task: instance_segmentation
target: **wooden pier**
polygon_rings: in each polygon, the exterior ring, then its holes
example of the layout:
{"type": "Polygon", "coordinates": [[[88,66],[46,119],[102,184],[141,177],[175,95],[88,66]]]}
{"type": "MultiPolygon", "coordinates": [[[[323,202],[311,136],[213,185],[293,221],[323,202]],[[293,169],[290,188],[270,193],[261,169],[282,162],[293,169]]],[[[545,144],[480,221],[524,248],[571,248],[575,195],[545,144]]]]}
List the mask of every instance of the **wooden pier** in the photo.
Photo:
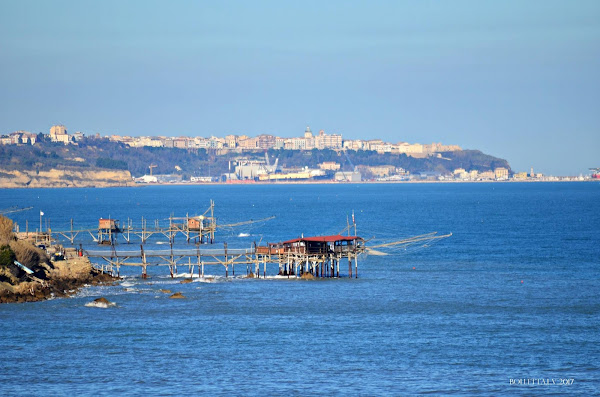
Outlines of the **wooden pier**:
{"type": "Polygon", "coordinates": [[[245,266],[247,277],[260,277],[261,269],[263,278],[267,277],[267,264],[277,264],[277,275],[285,277],[336,278],[343,276],[344,263],[348,266],[347,277],[358,278],[359,257],[364,254],[387,255],[386,250],[392,251],[413,246],[425,247],[434,241],[450,237],[452,233],[438,236],[436,232],[411,237],[396,241],[367,246],[367,240],[358,236],[353,213],[351,224],[348,217],[346,228],[335,235],[304,237],[263,245],[254,244],[249,248],[229,248],[227,242],[223,242],[223,248],[208,248],[206,244],[213,244],[217,228],[230,228],[269,220],[275,217],[222,225],[218,225],[214,213],[214,203],[211,199],[209,208],[202,215],[179,217],[170,216],[166,226],[155,220],[153,228],[147,226],[147,220],[142,218],[141,227],[135,227],[129,217],[124,227],[119,224],[119,220],[111,218],[99,218],[97,229],[75,230],[72,218],[69,230],[54,231],[48,226],[46,231],[30,233],[26,222],[26,233],[16,233],[20,239],[35,239],[36,243],[53,244],[53,234],[67,240],[73,245],[79,235],[89,236],[100,245],[97,249],[83,249],[83,244],[79,244],[78,254],[100,259],[100,269],[120,276],[121,266],[140,267],[143,279],[148,276],[148,267],[167,266],[172,277],[177,273],[177,266],[188,266],[189,274],[195,274],[196,267],[199,278],[205,276],[205,266],[222,266],[226,277],[231,273],[235,276],[236,266],[245,266]],[[170,249],[159,250],[143,248],[151,237],[166,238],[170,249]],[[183,248],[173,243],[177,235],[182,235],[187,243],[196,243],[183,248]],[[139,242],[139,250],[117,244],[120,238],[128,244],[139,242]],[[103,244],[110,247],[102,248],[103,244]]]}
{"type": "Polygon", "coordinates": [[[205,248],[197,245],[195,249],[190,248],[162,250],[145,250],[142,244],[139,250],[118,250],[113,245],[111,250],[88,250],[83,253],[92,258],[101,258],[104,262],[102,270],[107,270],[119,276],[121,266],[133,266],[141,268],[142,277],[146,279],[148,267],[167,266],[172,277],[177,274],[177,266],[188,266],[189,275],[195,274],[196,267],[199,278],[205,276],[205,266],[215,265],[224,267],[225,277],[229,277],[229,270],[235,278],[235,266],[245,266],[247,276],[260,278],[262,264],[262,277],[267,278],[267,264],[277,264],[277,275],[291,277],[339,278],[344,276],[340,272],[341,265],[346,262],[348,266],[347,277],[358,278],[358,267],[359,257],[364,254],[387,255],[374,249],[397,248],[413,246],[425,247],[437,240],[448,238],[452,234],[440,235],[435,232],[367,247],[367,241],[361,237],[336,235],[308,237],[302,237],[278,243],[273,243],[262,246],[254,244],[251,248],[228,248],[227,242],[223,244],[223,248],[205,248]]]}
{"type": "Polygon", "coordinates": [[[135,225],[130,217],[122,227],[118,219],[99,219],[97,229],[74,230],[72,218],[70,230],[54,231],[54,233],[68,240],[73,244],[80,233],[87,234],[98,244],[113,245],[118,242],[119,236],[127,243],[131,243],[135,238],[144,245],[152,236],[164,237],[170,242],[174,241],[175,237],[180,234],[185,238],[186,242],[195,242],[199,244],[208,243],[213,243],[217,227],[217,223],[214,214],[214,203],[211,199],[209,208],[202,215],[196,216],[175,217],[171,215],[168,219],[168,225],[163,225],[158,219],[154,220],[154,225],[148,225],[148,219],[142,217],[140,225],[135,225]]]}
{"type": "Polygon", "coordinates": [[[120,241],[127,244],[136,243],[146,244],[151,239],[173,243],[177,237],[184,239],[186,243],[203,244],[214,244],[216,231],[222,229],[228,229],[250,224],[268,221],[275,218],[274,216],[257,220],[251,220],[228,224],[218,224],[214,212],[214,203],[211,199],[209,208],[201,215],[194,216],[176,217],[172,215],[167,219],[150,221],[142,216],[141,223],[134,223],[133,219],[127,218],[125,223],[121,225],[119,219],[107,218],[99,218],[98,227],[93,229],[75,229],[73,219],[70,220],[70,227],[66,230],[56,230],[48,227],[42,233],[38,230],[29,233],[27,222],[25,232],[17,233],[19,238],[26,239],[50,241],[55,237],[68,241],[72,246],[76,243],[87,243],[91,240],[101,245],[115,245],[120,241]]]}
{"type": "Polygon", "coordinates": [[[330,277],[340,277],[340,264],[345,260],[348,265],[348,277],[358,277],[358,257],[365,252],[364,238],[356,236],[347,236],[335,235],[331,236],[303,237],[287,241],[261,246],[254,244],[252,248],[244,249],[230,249],[225,242],[222,249],[197,247],[193,249],[145,250],[142,244],[139,250],[118,250],[113,245],[111,250],[88,250],[83,252],[87,257],[103,259],[107,270],[119,275],[121,266],[133,266],[140,267],[143,278],[147,277],[147,268],[155,266],[167,266],[172,277],[177,273],[177,266],[188,266],[188,272],[193,275],[197,267],[198,277],[204,277],[205,266],[220,265],[225,269],[225,277],[229,277],[229,270],[235,278],[235,267],[245,265],[247,274],[260,279],[261,267],[263,278],[267,276],[267,264],[278,264],[278,275],[287,277],[309,275],[319,278],[330,277]]]}

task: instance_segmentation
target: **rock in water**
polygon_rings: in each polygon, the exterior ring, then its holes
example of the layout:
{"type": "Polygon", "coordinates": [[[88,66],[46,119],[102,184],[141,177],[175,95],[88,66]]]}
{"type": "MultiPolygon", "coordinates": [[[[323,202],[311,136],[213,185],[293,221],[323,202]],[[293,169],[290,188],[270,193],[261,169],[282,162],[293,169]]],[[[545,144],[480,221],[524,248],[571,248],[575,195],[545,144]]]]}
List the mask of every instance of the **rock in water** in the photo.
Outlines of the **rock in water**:
{"type": "Polygon", "coordinates": [[[171,299],[183,299],[186,297],[183,295],[179,292],[177,292],[170,296],[171,299]]]}
{"type": "Polygon", "coordinates": [[[172,291],[168,289],[160,289],[159,291],[163,293],[171,293],[172,291]]]}
{"type": "Polygon", "coordinates": [[[194,281],[190,278],[187,278],[182,280],[179,282],[182,284],[192,283],[190,282],[194,281]]]}
{"type": "Polygon", "coordinates": [[[86,304],[85,306],[88,307],[106,308],[115,306],[117,305],[113,302],[108,301],[106,298],[102,297],[97,299],[93,301],[86,304]]]}
{"type": "Polygon", "coordinates": [[[110,301],[109,301],[105,298],[103,297],[102,297],[95,299],[94,302],[108,305],[109,303],[110,305],[110,301]]]}
{"type": "Polygon", "coordinates": [[[303,279],[312,280],[316,278],[310,273],[306,273],[302,274],[301,278],[303,279]]]}

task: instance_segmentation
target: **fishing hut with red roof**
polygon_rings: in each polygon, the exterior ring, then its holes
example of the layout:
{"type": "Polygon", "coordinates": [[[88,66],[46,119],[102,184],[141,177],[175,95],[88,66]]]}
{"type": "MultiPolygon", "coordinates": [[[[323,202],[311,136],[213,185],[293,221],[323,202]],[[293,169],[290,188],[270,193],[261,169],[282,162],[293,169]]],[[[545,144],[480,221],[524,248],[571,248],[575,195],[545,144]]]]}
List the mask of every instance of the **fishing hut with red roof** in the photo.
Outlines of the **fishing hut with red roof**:
{"type": "Polygon", "coordinates": [[[354,263],[354,276],[358,277],[358,256],[365,251],[365,240],[358,236],[329,235],[329,236],[302,237],[278,243],[272,243],[265,246],[256,247],[256,253],[263,262],[277,262],[279,266],[279,275],[302,275],[309,274],[315,277],[339,277],[340,271],[340,263],[346,259],[348,266],[348,276],[353,277],[352,263],[354,263]]]}

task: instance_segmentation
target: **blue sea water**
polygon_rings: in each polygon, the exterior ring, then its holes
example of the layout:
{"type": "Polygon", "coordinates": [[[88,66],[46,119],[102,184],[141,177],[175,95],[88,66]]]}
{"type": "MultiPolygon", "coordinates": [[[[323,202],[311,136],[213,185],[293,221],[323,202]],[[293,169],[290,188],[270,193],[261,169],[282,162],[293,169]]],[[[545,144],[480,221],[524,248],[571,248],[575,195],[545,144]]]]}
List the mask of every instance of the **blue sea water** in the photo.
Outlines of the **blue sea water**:
{"type": "Polygon", "coordinates": [[[42,189],[0,190],[0,209],[16,205],[35,209],[13,214],[22,230],[39,228],[39,209],[54,230],[68,229],[72,217],[76,228],[94,228],[99,217],[138,220],[201,214],[212,198],[220,224],[277,216],[269,222],[223,230],[217,237],[217,244],[227,241],[230,246],[250,247],[253,242],[274,242],[305,235],[335,234],[346,226],[347,217],[354,211],[359,234],[375,244],[429,232],[454,233],[451,237],[423,249],[392,252],[391,256],[368,256],[359,258],[359,279],[347,279],[347,267],[340,266],[343,278],[311,281],[271,279],[245,280],[239,275],[225,279],[222,266],[205,270],[217,276],[213,282],[178,283],[182,278],[171,279],[165,268],[151,268],[149,280],[141,280],[137,270],[122,270],[126,277],[116,286],[87,287],[73,297],[34,303],[0,305],[0,395],[168,395],[172,394],[263,395],[394,395],[417,394],[452,395],[599,395],[600,391],[600,183],[483,183],[479,184],[416,184],[185,186],[93,189],[42,189]],[[84,305],[101,295],[118,305],[108,309],[89,308],[84,305]],[[188,299],[173,300],[158,291],[163,287],[183,293],[188,299]],[[572,385],[560,385],[561,379],[572,379],[572,385]]]}

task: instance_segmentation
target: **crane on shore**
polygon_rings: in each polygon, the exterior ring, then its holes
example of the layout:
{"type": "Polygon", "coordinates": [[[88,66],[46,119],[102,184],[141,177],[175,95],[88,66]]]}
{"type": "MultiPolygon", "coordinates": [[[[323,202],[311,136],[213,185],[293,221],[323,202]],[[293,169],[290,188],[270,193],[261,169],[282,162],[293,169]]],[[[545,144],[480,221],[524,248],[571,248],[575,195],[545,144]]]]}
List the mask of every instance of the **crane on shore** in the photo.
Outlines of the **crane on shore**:
{"type": "Polygon", "coordinates": [[[350,172],[350,176],[347,176],[346,172],[344,172],[343,167],[344,169],[343,165],[340,170],[341,171],[343,176],[344,176],[345,181],[350,182],[352,181],[352,174],[356,172],[356,166],[353,164],[348,155],[346,149],[342,150],[342,151],[348,163],[352,168],[352,171],[350,172]]]}

